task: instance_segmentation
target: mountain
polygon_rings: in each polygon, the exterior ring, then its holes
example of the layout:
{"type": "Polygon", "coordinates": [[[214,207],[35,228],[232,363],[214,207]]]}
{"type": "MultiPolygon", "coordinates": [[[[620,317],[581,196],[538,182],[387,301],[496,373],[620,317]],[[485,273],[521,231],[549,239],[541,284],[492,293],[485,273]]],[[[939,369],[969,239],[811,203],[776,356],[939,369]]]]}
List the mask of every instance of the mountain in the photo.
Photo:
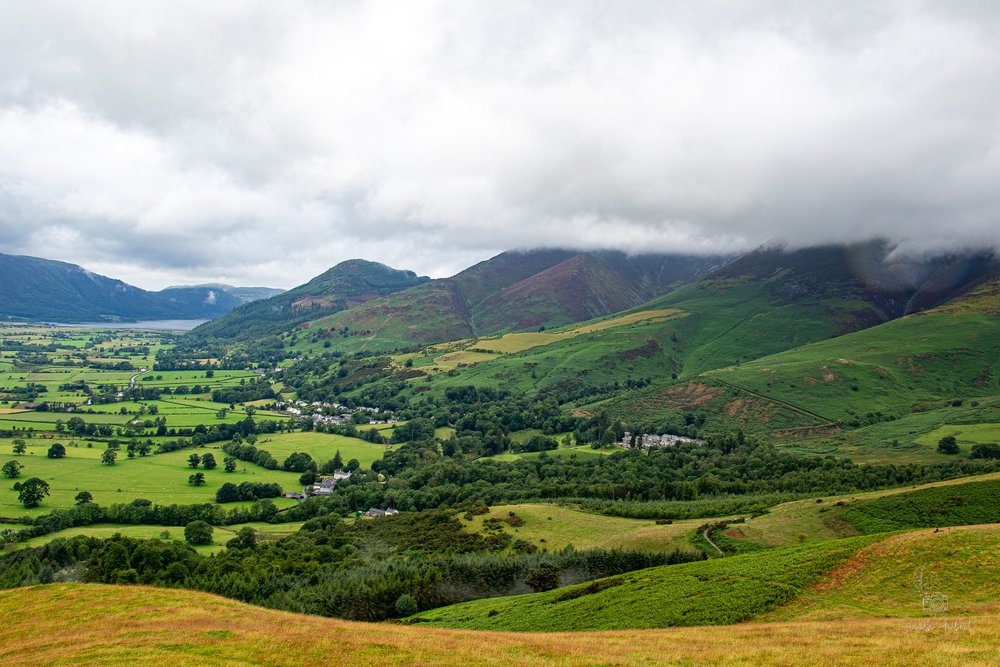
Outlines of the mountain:
{"type": "Polygon", "coordinates": [[[175,286],[169,287],[161,291],[161,293],[176,290],[204,288],[223,292],[236,298],[239,302],[237,305],[268,298],[279,295],[285,291],[281,289],[265,287],[240,287],[219,283],[207,283],[205,284],[186,286],[175,286]]]}
{"type": "Polygon", "coordinates": [[[168,289],[161,292],[150,292],[92,272],[73,264],[40,258],[0,254],[0,317],[16,319],[68,322],[158,319],[198,319],[218,317],[240,304],[240,299],[224,291],[203,286],[168,289]]]}
{"type": "Polygon", "coordinates": [[[310,342],[331,339],[337,348],[370,350],[389,349],[489,335],[501,332],[559,326],[628,309],[708,273],[726,262],[724,257],[652,254],[631,256],[616,252],[581,252],[551,249],[507,252],[477,264],[449,278],[440,279],[358,306],[310,323],[310,342]]]}
{"type": "Polygon", "coordinates": [[[257,336],[282,332],[299,324],[385,295],[428,282],[430,278],[417,276],[414,272],[392,268],[379,263],[357,259],[342,262],[304,284],[275,296],[243,304],[224,316],[195,328],[188,336],[188,344],[194,344],[211,339],[248,340],[257,336]]]}

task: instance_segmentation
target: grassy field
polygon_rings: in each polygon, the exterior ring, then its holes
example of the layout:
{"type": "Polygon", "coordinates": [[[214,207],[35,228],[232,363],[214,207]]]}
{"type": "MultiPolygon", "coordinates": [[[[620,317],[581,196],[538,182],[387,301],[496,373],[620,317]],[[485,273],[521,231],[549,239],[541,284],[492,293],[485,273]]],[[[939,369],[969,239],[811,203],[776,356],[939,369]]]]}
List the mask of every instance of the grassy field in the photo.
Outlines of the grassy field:
{"type": "Polygon", "coordinates": [[[764,616],[760,620],[827,620],[881,616],[914,616],[923,613],[922,592],[946,594],[949,617],[1000,611],[1000,524],[915,531],[892,536],[862,549],[833,573],[819,582],[793,603],[764,616]],[[922,572],[925,588],[918,588],[917,576],[922,572]]]}
{"type": "Polygon", "coordinates": [[[512,512],[525,522],[520,526],[502,525],[504,531],[510,533],[514,538],[529,541],[541,549],[553,551],[572,546],[577,549],[612,548],[658,551],[676,549],[695,550],[686,537],[705,520],[678,521],[669,525],[658,525],[652,520],[629,519],[596,514],[556,505],[531,504],[493,506],[488,514],[473,516],[471,520],[463,519],[465,529],[475,532],[484,532],[484,521],[493,518],[503,520],[512,512]]]}
{"type": "Polygon", "coordinates": [[[484,630],[525,631],[581,631],[634,629],[733,623],[745,621],[793,600],[803,591],[875,538],[860,537],[683,564],[655,567],[597,581],[535,594],[478,600],[422,612],[409,620],[436,626],[484,630]]]}
{"type": "MultiPolygon", "coordinates": [[[[81,526],[59,531],[18,543],[15,548],[38,547],[59,538],[67,539],[81,535],[99,538],[108,538],[118,534],[138,539],[163,539],[184,541],[184,527],[153,525],[111,524],[94,524],[89,526],[81,526]]],[[[227,526],[214,526],[213,544],[193,546],[194,550],[204,554],[214,553],[223,549],[227,541],[233,538],[240,529],[247,527],[254,529],[260,539],[277,539],[297,531],[303,522],[276,524],[253,522],[242,524],[235,524],[227,526]]]]}
{"type": "Polygon", "coordinates": [[[306,452],[316,461],[321,464],[333,458],[336,451],[340,451],[344,463],[356,458],[363,468],[369,468],[372,462],[382,458],[385,452],[397,447],[397,445],[384,445],[371,443],[360,439],[340,435],[312,432],[296,432],[261,436],[257,443],[257,447],[268,451],[280,462],[294,452],[306,452]]]}
{"type": "Polygon", "coordinates": [[[369,664],[376,665],[600,665],[699,664],[727,665],[878,664],[909,667],[916,664],[983,666],[994,664],[1000,648],[1000,615],[986,614],[972,618],[974,633],[901,632],[900,618],[869,618],[843,621],[739,624],[735,626],[618,632],[546,634],[476,632],[347,622],[262,609],[203,593],[143,587],[60,584],[0,592],[0,611],[8,618],[0,645],[0,660],[9,665],[87,664],[108,665],[232,665],[243,664],[298,665],[316,663],[339,665],[369,664]]]}
{"type": "MultiPolygon", "coordinates": [[[[95,502],[104,505],[129,502],[137,498],[144,498],[159,504],[185,504],[214,502],[215,492],[224,482],[277,482],[285,489],[299,489],[298,474],[281,471],[271,471],[242,461],[234,473],[223,472],[222,462],[225,455],[219,448],[211,446],[128,459],[124,451],[120,451],[115,466],[101,464],[100,457],[105,447],[100,442],[89,448],[79,442],[77,447],[67,446],[66,458],[52,459],[46,457],[49,441],[28,440],[30,454],[19,457],[12,455],[2,460],[17,460],[25,466],[18,479],[23,481],[31,477],[40,477],[49,483],[51,493],[39,507],[29,510],[22,507],[12,486],[15,480],[4,478],[0,486],[0,516],[16,516],[46,514],[55,508],[67,508],[73,505],[75,494],[84,490],[91,492],[95,502]],[[220,466],[214,470],[196,469],[205,474],[206,484],[198,488],[187,483],[188,476],[196,471],[188,466],[187,460],[191,453],[202,454],[212,452],[220,466]]],[[[275,500],[279,506],[295,501],[275,500]]]]}

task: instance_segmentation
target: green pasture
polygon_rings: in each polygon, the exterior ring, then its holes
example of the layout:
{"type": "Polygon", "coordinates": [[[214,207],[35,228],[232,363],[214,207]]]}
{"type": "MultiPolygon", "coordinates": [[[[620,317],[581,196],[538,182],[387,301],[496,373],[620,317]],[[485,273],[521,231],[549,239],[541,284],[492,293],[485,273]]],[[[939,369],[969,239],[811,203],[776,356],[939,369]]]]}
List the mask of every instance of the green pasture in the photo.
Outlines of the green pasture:
{"type": "MultiPolygon", "coordinates": [[[[298,473],[267,470],[253,464],[240,461],[236,472],[226,473],[223,469],[224,452],[216,447],[203,447],[128,459],[124,448],[119,450],[116,465],[108,466],[99,461],[104,448],[99,443],[90,448],[81,444],[67,446],[66,458],[50,459],[45,455],[52,441],[28,440],[30,454],[15,456],[5,449],[0,461],[17,460],[25,466],[17,479],[2,478],[0,482],[0,516],[38,515],[47,513],[53,509],[71,507],[78,492],[85,490],[91,493],[98,504],[126,503],[138,498],[144,498],[158,504],[191,504],[213,502],[216,490],[225,482],[277,482],[286,490],[299,490],[298,473]],[[50,486],[50,494],[39,507],[28,510],[22,507],[13,488],[14,483],[31,477],[43,478],[50,486]],[[191,469],[186,461],[192,453],[202,454],[212,452],[219,466],[215,470],[191,469]],[[197,488],[187,483],[188,477],[195,472],[204,472],[206,484],[197,488]]],[[[279,506],[292,502],[277,498],[279,506]]]]}
{"type": "Polygon", "coordinates": [[[256,448],[267,450],[280,463],[294,452],[307,452],[319,465],[332,459],[338,449],[345,464],[351,459],[357,459],[363,468],[369,468],[374,461],[382,458],[385,452],[397,447],[399,445],[385,445],[370,443],[361,439],[332,434],[313,432],[295,432],[293,433],[260,435],[256,444],[256,448]]]}
{"type": "MultiPolygon", "coordinates": [[[[108,538],[118,534],[138,539],[164,539],[184,542],[184,527],[178,526],[119,524],[94,524],[87,526],[81,526],[59,531],[25,541],[16,545],[17,548],[38,547],[60,538],[67,539],[81,535],[98,538],[108,538]]],[[[274,524],[261,522],[252,522],[223,526],[214,526],[213,540],[211,544],[194,546],[195,551],[205,554],[214,553],[224,548],[226,542],[234,537],[239,530],[249,527],[257,533],[259,540],[272,540],[292,534],[301,528],[303,522],[298,522],[274,524]]]]}

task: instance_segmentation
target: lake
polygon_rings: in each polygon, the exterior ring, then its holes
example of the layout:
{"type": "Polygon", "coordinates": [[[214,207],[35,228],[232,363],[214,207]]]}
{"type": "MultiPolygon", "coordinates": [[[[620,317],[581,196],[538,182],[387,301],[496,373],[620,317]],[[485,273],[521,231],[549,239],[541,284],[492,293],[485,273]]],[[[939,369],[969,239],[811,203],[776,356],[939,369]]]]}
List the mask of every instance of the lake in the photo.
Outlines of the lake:
{"type": "Polygon", "coordinates": [[[156,330],[188,331],[210,320],[202,319],[191,320],[177,319],[175,320],[150,320],[131,322],[103,322],[73,323],[43,322],[47,324],[60,327],[98,329],[133,329],[156,330]]]}

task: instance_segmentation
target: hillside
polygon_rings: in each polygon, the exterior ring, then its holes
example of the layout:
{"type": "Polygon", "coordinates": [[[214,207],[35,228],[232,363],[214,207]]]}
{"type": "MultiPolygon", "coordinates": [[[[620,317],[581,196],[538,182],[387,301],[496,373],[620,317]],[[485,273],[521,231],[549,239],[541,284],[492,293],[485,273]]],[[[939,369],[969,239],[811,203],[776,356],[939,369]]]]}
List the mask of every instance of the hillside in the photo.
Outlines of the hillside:
{"type": "Polygon", "coordinates": [[[905,666],[916,664],[987,665],[1000,649],[1000,617],[994,612],[973,617],[975,632],[949,635],[947,642],[929,641],[927,632],[900,633],[900,618],[866,618],[841,621],[774,623],[747,623],[728,627],[690,628],[605,633],[541,634],[480,632],[346,622],[261,609],[203,593],[146,587],[60,584],[0,591],[0,609],[8,620],[0,648],[0,659],[7,665],[90,664],[180,665],[250,664],[295,665],[314,663],[341,665],[357,664],[360,655],[371,665],[484,665],[645,665],[658,663],[799,665],[809,661],[830,664],[859,663],[877,656],[880,664],[905,666]]]}
{"type": "Polygon", "coordinates": [[[678,255],[654,255],[632,256],[611,252],[581,253],[563,250],[538,250],[523,252],[507,252],[480,263],[449,278],[434,281],[311,323],[307,339],[313,344],[330,340],[336,350],[387,350],[511,331],[564,325],[625,310],[705,275],[725,262],[725,258],[678,255]]]}
{"type": "Polygon", "coordinates": [[[173,288],[157,292],[150,292],[91,272],[74,264],[38,258],[0,254],[0,318],[68,322],[156,319],[208,319],[223,315],[241,303],[241,299],[225,291],[206,286],[173,288]]]}
{"type": "Polygon", "coordinates": [[[584,631],[733,623],[752,618],[787,619],[805,616],[825,620],[881,616],[918,617],[926,614],[913,578],[922,572],[931,591],[950,595],[949,614],[995,613],[1000,585],[995,578],[1000,540],[1000,525],[992,524],[936,531],[926,530],[897,535],[837,540],[646,570],[546,592],[499,599],[487,599],[431,610],[410,618],[411,622],[445,627],[490,630],[584,631]]]}
{"type": "Polygon", "coordinates": [[[754,428],[775,429],[829,424],[822,401],[798,406],[792,399],[800,392],[798,387],[773,401],[728,388],[729,374],[753,367],[747,362],[819,341],[835,346],[844,334],[878,324],[908,308],[949,298],[976,284],[993,265],[975,257],[928,261],[917,269],[909,267],[907,276],[924,276],[904,284],[898,276],[903,270],[888,271],[882,264],[887,249],[876,243],[855,247],[825,247],[786,252],[764,249],[744,256],[702,280],[655,299],[628,312],[616,327],[614,318],[552,331],[547,340],[520,346],[494,344],[493,339],[481,337],[466,344],[460,353],[449,347],[432,348],[412,359],[414,368],[430,374],[433,381],[421,391],[466,385],[507,387],[525,392],[554,391],[569,401],[596,395],[603,400],[640,380],[652,386],[622,395],[606,406],[626,421],[672,420],[696,411],[737,418],[753,413],[754,428]],[[868,257],[877,252],[880,259],[872,266],[859,269],[858,253],[868,257]],[[879,271],[891,277],[871,278],[879,271]],[[559,336],[569,330],[582,335],[559,336]],[[674,313],[667,318],[652,315],[674,313]],[[450,366],[441,362],[454,358],[450,366]]]}
{"type": "Polygon", "coordinates": [[[257,336],[282,332],[306,321],[426,282],[429,278],[417,276],[413,271],[399,270],[374,262],[356,259],[342,262],[304,284],[275,296],[243,304],[225,316],[194,329],[187,338],[188,343],[194,345],[211,339],[248,340],[257,336]]]}

